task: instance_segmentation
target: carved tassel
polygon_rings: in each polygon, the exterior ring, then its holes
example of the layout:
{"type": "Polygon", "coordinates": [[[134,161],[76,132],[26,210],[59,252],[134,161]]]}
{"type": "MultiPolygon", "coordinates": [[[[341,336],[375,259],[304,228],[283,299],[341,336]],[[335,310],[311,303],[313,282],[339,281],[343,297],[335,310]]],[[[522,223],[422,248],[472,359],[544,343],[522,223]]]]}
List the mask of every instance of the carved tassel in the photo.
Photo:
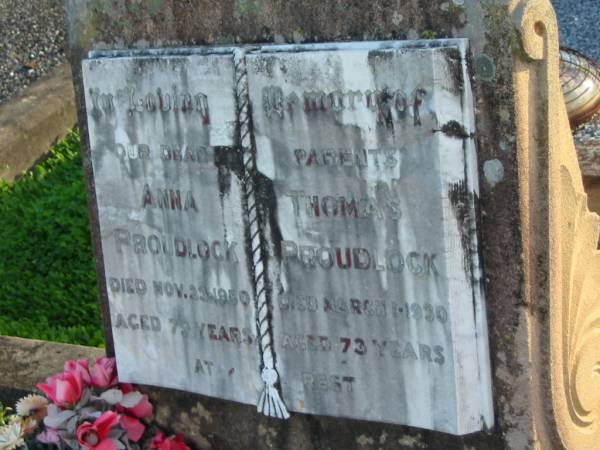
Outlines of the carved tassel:
{"type": "Polygon", "coordinates": [[[261,375],[264,385],[257,404],[257,410],[265,415],[276,418],[287,419],[290,415],[276,387],[279,380],[279,375],[275,367],[275,362],[272,344],[272,332],[269,320],[269,300],[266,286],[262,250],[263,238],[259,225],[254,184],[254,177],[256,173],[256,156],[251,137],[248,86],[245,59],[245,51],[237,48],[234,52],[234,59],[236,78],[236,94],[241,145],[243,153],[244,177],[244,207],[248,223],[251,242],[251,261],[254,277],[254,293],[257,316],[257,327],[262,363],[262,370],[261,375]]]}

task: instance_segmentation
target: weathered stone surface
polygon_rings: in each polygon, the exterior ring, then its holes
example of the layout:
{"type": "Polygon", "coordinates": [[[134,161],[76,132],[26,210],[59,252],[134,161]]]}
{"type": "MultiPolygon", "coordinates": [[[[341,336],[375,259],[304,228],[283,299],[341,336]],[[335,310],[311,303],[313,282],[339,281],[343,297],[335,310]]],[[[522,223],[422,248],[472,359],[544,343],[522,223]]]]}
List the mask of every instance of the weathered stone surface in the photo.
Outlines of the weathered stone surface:
{"type": "Polygon", "coordinates": [[[412,425],[462,435],[493,424],[487,332],[480,281],[481,276],[475,222],[475,200],[478,196],[471,89],[466,69],[466,41],[451,40],[260,48],[247,55],[248,78],[235,79],[231,49],[208,49],[95,54],[83,67],[94,175],[115,349],[122,380],[181,389],[252,404],[260,397],[260,368],[274,358],[264,352],[274,349],[284,401],[290,410],[412,425]],[[253,114],[252,126],[238,128],[235,88],[246,82],[253,114]],[[248,174],[238,146],[246,130],[255,135],[258,176],[248,174]],[[258,263],[269,268],[263,305],[271,318],[254,313],[253,283],[262,273],[258,263]],[[261,234],[269,260],[254,245],[256,234],[261,234]],[[251,213],[257,209],[265,217],[253,231],[251,213]],[[257,194],[244,198],[250,182],[257,194]]]}
{"type": "Polygon", "coordinates": [[[253,287],[245,254],[239,152],[236,148],[236,104],[232,55],[190,54],[186,56],[151,56],[90,59],[84,62],[84,79],[93,168],[113,336],[120,377],[125,381],[177,388],[247,403],[256,403],[260,389],[259,354],[256,338],[253,287]]]}
{"type": "Polygon", "coordinates": [[[295,411],[405,424],[463,435],[492,424],[487,333],[482,301],[475,221],[475,199],[478,195],[471,91],[464,58],[465,41],[443,41],[368,42],[331,45],[265,47],[248,54],[248,78],[256,144],[257,168],[265,185],[263,203],[272,219],[266,242],[272,247],[268,264],[274,286],[272,320],[274,343],[284,400],[295,411]]]}
{"type": "MultiPolygon", "coordinates": [[[[221,43],[285,42],[290,43],[430,37],[461,37],[470,39],[469,72],[474,82],[481,209],[482,254],[493,373],[495,428],[463,438],[406,427],[295,414],[288,422],[274,421],[259,416],[252,407],[181,393],[161,390],[161,397],[174,402],[168,409],[177,415],[171,422],[179,431],[197,430],[200,423],[214,448],[299,449],[395,449],[399,448],[494,449],[564,448],[553,418],[549,347],[550,310],[546,287],[548,278],[546,250],[548,238],[543,221],[529,222],[524,204],[543,213],[548,201],[545,192],[543,163],[548,160],[547,119],[531,113],[547,114],[547,97],[559,98],[560,86],[548,87],[544,64],[534,58],[548,58],[558,62],[557,47],[545,45],[558,39],[552,12],[546,0],[499,0],[481,1],[416,0],[412,2],[312,0],[285,3],[277,0],[194,0],[183,2],[161,0],[145,2],[102,0],[68,0],[69,36],[80,122],[85,136],[86,120],[80,62],[90,50],[182,46],[221,43]],[[201,412],[196,420],[186,421],[184,415],[193,410],[201,412]],[[517,123],[515,116],[516,103],[527,119],[517,123]],[[532,189],[524,189],[519,174],[532,181],[532,189]],[[528,158],[540,164],[529,172],[528,158]],[[517,90],[514,83],[517,73],[522,81],[517,90]],[[532,190],[541,195],[529,201],[532,190]]],[[[99,230],[94,228],[98,266],[101,279],[103,272],[99,230]]],[[[95,191],[90,183],[89,192],[92,215],[96,215],[95,191]]],[[[89,152],[85,167],[91,181],[91,167],[89,152]]],[[[568,146],[570,137],[562,137],[561,145],[568,146]]],[[[559,132],[561,124],[554,123],[554,132],[559,132]]],[[[111,335],[109,327],[107,334],[109,352],[111,335]]],[[[173,415],[163,414],[165,420],[173,419],[173,415]]],[[[101,291],[107,284],[101,281],[101,291]]]]}
{"type": "Polygon", "coordinates": [[[34,389],[36,384],[44,381],[47,377],[63,371],[65,360],[83,358],[93,359],[103,356],[106,352],[102,349],[87,347],[11,337],[0,336],[0,387],[30,391],[34,389]]]}

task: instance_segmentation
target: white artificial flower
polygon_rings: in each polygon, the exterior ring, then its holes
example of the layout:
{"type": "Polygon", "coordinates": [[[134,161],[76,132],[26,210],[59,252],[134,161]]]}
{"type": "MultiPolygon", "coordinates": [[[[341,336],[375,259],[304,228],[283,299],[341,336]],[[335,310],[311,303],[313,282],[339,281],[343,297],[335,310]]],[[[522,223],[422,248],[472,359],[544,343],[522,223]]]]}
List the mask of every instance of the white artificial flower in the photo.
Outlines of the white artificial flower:
{"type": "Polygon", "coordinates": [[[27,417],[35,411],[48,405],[47,399],[39,395],[31,394],[19,400],[16,404],[16,411],[19,416],[23,417],[27,417]]]}
{"type": "Polygon", "coordinates": [[[9,424],[4,426],[0,427],[0,450],[13,450],[20,446],[24,444],[23,434],[22,429],[22,424],[20,420],[12,420],[9,424]]]}

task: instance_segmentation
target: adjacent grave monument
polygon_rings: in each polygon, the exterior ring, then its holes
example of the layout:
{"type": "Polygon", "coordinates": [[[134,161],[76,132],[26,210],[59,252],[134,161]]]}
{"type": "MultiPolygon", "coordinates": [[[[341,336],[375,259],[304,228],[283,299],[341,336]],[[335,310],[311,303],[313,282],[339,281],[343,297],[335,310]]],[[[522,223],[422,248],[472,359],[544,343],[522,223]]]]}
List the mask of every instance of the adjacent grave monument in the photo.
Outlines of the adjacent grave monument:
{"type": "Polygon", "coordinates": [[[597,331],[598,217],[588,213],[558,80],[558,46],[552,9],[547,0],[502,2],[448,1],[399,3],[307,0],[292,5],[268,0],[209,2],[71,0],[67,2],[72,59],[86,151],[86,169],[109,352],[116,352],[120,376],[125,380],[184,391],[161,391],[172,400],[157,411],[158,418],[194,437],[203,448],[335,449],[340,448],[581,448],[594,442],[596,434],[593,342],[597,331]],[[414,40],[437,35],[448,39],[414,40]]]}

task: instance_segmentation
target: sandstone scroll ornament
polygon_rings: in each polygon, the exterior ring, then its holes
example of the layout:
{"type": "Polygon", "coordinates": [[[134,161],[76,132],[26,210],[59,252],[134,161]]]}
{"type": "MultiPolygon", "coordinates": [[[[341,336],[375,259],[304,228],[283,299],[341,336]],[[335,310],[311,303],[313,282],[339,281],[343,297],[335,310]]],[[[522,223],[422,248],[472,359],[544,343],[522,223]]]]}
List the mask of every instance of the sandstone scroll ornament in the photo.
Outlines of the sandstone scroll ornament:
{"type": "Polygon", "coordinates": [[[549,0],[512,0],[511,8],[523,50],[515,62],[514,81],[515,88],[521,199],[522,231],[526,276],[525,283],[532,341],[530,358],[536,374],[531,381],[538,400],[538,417],[543,418],[536,425],[540,448],[596,449],[600,438],[600,300],[600,252],[598,248],[600,233],[600,216],[589,211],[572,137],[569,131],[569,119],[561,91],[558,31],[555,14],[549,0]],[[550,348],[550,361],[546,360],[536,349],[550,348]]]}
{"type": "Polygon", "coordinates": [[[269,318],[270,314],[270,288],[266,278],[266,272],[263,260],[263,235],[259,225],[258,208],[254,181],[257,173],[256,164],[256,150],[251,136],[249,99],[246,64],[245,59],[245,49],[235,49],[234,54],[234,59],[236,79],[236,92],[238,116],[238,122],[240,130],[240,144],[242,149],[244,172],[243,178],[244,192],[244,207],[251,248],[251,262],[254,279],[254,297],[257,314],[256,321],[262,365],[261,377],[264,385],[257,404],[257,410],[265,415],[286,420],[290,415],[277,388],[279,380],[273,348],[273,337],[269,318]]]}

